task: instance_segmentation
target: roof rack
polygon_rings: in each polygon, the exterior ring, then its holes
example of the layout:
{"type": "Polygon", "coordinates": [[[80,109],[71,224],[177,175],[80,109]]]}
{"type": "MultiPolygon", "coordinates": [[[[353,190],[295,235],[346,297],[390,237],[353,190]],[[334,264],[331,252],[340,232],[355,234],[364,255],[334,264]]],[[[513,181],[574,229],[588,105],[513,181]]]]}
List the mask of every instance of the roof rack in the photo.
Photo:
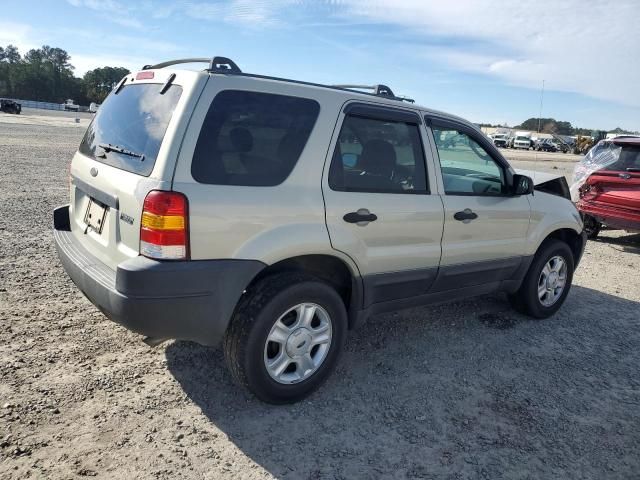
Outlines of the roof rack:
{"type": "Polygon", "coordinates": [[[153,69],[159,69],[178,64],[193,63],[208,63],[209,65],[207,71],[219,73],[242,73],[239,67],[230,59],[226,57],[217,56],[212,58],[193,58],[177,59],[163,62],[153,65],[145,65],[141,68],[144,70],[153,69]]]}
{"type": "Polygon", "coordinates": [[[377,96],[381,96],[386,97],[393,99],[402,101],[406,101],[410,103],[414,103],[414,100],[406,97],[402,97],[396,96],[393,92],[390,87],[382,84],[374,85],[365,85],[343,84],[337,85],[330,85],[333,87],[345,89],[354,89],[373,90],[373,94],[377,96]]]}
{"type": "Polygon", "coordinates": [[[298,81],[285,78],[272,77],[261,75],[243,73],[234,61],[226,57],[217,56],[212,58],[188,58],[171,60],[152,65],[143,65],[142,70],[155,69],[159,69],[178,64],[193,63],[208,63],[208,68],[204,70],[213,73],[218,73],[237,74],[249,77],[277,80],[328,88],[332,88],[346,90],[372,90],[372,93],[362,92],[358,93],[383,97],[394,100],[415,103],[413,99],[402,96],[396,96],[393,92],[390,87],[382,84],[372,85],[357,85],[353,84],[327,85],[298,81]]]}

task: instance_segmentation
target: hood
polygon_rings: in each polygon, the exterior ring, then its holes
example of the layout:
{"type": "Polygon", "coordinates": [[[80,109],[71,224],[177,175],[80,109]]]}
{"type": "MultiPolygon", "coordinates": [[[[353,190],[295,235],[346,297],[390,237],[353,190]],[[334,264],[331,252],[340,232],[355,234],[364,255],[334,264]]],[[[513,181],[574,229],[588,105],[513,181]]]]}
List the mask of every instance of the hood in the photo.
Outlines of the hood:
{"type": "Polygon", "coordinates": [[[563,197],[570,200],[571,198],[569,187],[565,177],[561,175],[551,173],[528,170],[520,169],[515,169],[516,173],[527,176],[533,179],[534,183],[534,189],[537,191],[559,196],[563,197]]]}
{"type": "Polygon", "coordinates": [[[524,175],[532,178],[535,186],[560,178],[564,178],[564,176],[560,174],[556,174],[531,170],[521,169],[514,169],[516,174],[524,175]]]}

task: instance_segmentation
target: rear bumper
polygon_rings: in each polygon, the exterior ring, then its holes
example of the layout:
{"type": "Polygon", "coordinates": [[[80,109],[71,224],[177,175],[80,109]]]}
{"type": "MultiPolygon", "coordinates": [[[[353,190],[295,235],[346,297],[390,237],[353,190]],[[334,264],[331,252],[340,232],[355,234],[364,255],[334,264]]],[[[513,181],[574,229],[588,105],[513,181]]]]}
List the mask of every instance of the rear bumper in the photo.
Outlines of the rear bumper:
{"type": "Polygon", "coordinates": [[[238,301],[244,290],[257,273],[265,267],[263,263],[253,260],[158,261],[140,256],[121,262],[115,271],[106,266],[87,251],[70,231],[69,206],[64,206],[54,210],[54,237],[59,258],[65,270],[76,285],[108,318],[139,334],[161,339],[179,339],[195,341],[204,345],[217,345],[222,338],[238,301]]]}
{"type": "Polygon", "coordinates": [[[640,212],[636,209],[631,209],[621,208],[613,205],[581,200],[577,205],[580,212],[591,216],[600,222],[605,224],[610,227],[631,230],[640,230],[640,212]]]}

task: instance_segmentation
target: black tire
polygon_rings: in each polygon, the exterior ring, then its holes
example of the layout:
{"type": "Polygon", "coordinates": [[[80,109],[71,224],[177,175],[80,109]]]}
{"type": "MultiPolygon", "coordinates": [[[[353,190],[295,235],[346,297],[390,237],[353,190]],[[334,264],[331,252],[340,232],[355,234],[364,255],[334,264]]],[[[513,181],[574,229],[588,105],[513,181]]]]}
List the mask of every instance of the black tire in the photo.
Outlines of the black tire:
{"type": "Polygon", "coordinates": [[[343,301],[334,288],[317,278],[306,274],[285,273],[263,278],[248,289],[241,299],[226,333],[223,346],[226,363],[235,381],[249,390],[262,401],[274,404],[292,403],[301,400],[317,389],[331,374],[342,351],[347,331],[347,312],[343,301]],[[321,306],[327,312],[331,322],[332,336],[328,351],[318,369],[309,377],[297,383],[287,384],[279,383],[271,377],[265,365],[265,345],[271,329],[280,316],[296,305],[305,302],[310,302],[321,306]]]}
{"type": "Polygon", "coordinates": [[[514,309],[523,314],[540,319],[546,318],[554,314],[563,304],[569,292],[572,282],[574,267],[574,259],[572,251],[567,244],[559,240],[551,239],[544,242],[538,250],[520,287],[517,292],[509,296],[509,300],[514,309]],[[567,267],[565,287],[560,296],[552,305],[548,306],[543,305],[538,295],[538,283],[542,270],[547,263],[553,256],[561,256],[566,263],[567,267]]]}
{"type": "Polygon", "coordinates": [[[588,239],[595,239],[599,234],[603,225],[593,217],[589,215],[584,215],[583,221],[584,225],[584,230],[586,233],[588,239]]]}

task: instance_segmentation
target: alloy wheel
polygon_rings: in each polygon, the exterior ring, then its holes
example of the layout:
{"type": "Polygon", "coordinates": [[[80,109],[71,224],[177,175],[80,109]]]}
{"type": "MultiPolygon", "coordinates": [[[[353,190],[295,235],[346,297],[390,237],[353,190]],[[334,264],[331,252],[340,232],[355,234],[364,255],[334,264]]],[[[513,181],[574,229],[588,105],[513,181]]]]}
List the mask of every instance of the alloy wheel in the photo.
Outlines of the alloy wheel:
{"type": "Polygon", "coordinates": [[[329,315],[325,309],[319,305],[312,303],[301,303],[291,308],[278,318],[271,329],[265,343],[264,352],[264,361],[267,371],[273,380],[282,384],[291,384],[300,382],[307,379],[318,370],[326,358],[331,345],[332,335],[332,324],[329,315]]]}
{"type": "Polygon", "coordinates": [[[567,274],[567,264],[563,257],[559,256],[554,256],[546,263],[541,272],[538,281],[538,297],[542,305],[546,307],[552,306],[561,296],[566,286],[567,274]]]}

